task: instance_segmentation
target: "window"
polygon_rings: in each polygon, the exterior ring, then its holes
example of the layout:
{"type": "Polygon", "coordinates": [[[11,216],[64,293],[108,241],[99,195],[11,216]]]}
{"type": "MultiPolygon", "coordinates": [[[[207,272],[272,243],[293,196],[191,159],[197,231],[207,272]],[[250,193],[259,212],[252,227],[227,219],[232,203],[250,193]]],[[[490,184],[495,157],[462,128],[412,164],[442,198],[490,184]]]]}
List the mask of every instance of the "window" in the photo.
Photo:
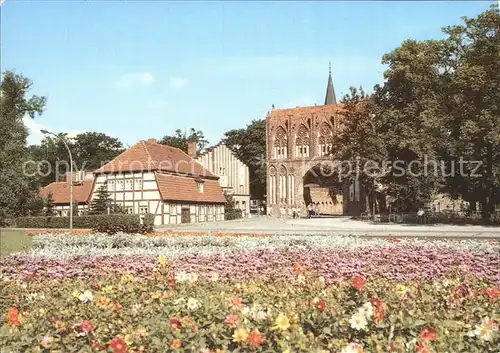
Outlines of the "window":
{"type": "Polygon", "coordinates": [[[177,209],[176,204],[170,204],[170,214],[173,215],[177,214],[177,209]]]}
{"type": "Polygon", "coordinates": [[[309,157],[309,149],[310,141],[308,129],[303,125],[301,125],[296,136],[296,151],[297,157],[309,157]]]}
{"type": "Polygon", "coordinates": [[[197,184],[198,192],[203,193],[204,191],[204,183],[202,182],[198,182],[197,184]]]}
{"type": "Polygon", "coordinates": [[[220,167],[219,170],[219,176],[225,176],[226,174],[226,168],[222,167],[220,167]]]}
{"type": "Polygon", "coordinates": [[[142,188],[142,180],[140,179],[136,179],[135,182],[135,190],[141,190],[142,188]]]}
{"type": "Polygon", "coordinates": [[[109,180],[107,186],[108,184],[108,191],[114,191],[115,189],[115,181],[113,180],[109,180]]]}
{"type": "Polygon", "coordinates": [[[140,214],[144,214],[148,213],[148,207],[146,206],[142,206],[139,208],[140,214]]]}
{"type": "Polygon", "coordinates": [[[116,183],[116,190],[123,190],[124,186],[124,184],[123,180],[118,180],[116,183]]]}
{"type": "Polygon", "coordinates": [[[281,159],[282,158],[287,158],[287,138],[285,130],[281,127],[279,127],[276,133],[274,143],[274,152],[275,158],[281,159]]]}
{"type": "Polygon", "coordinates": [[[126,180],[125,183],[125,189],[128,190],[132,190],[133,188],[133,180],[126,180]]]}
{"type": "Polygon", "coordinates": [[[127,210],[128,215],[129,214],[133,214],[134,212],[134,211],[133,207],[128,207],[127,210]]]}

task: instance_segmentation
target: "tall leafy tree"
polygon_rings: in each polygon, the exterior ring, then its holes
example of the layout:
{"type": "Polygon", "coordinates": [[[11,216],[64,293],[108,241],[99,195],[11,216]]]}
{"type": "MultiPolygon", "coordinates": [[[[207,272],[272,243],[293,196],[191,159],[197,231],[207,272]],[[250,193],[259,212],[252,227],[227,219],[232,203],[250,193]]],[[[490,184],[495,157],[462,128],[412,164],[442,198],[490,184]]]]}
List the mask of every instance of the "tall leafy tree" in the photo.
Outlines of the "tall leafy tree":
{"type": "Polygon", "coordinates": [[[483,218],[488,219],[495,210],[495,204],[500,203],[500,64],[499,56],[500,50],[500,16],[497,5],[474,18],[463,17],[463,25],[446,27],[443,31],[449,36],[445,40],[447,51],[447,65],[452,78],[447,100],[451,112],[446,122],[450,137],[450,148],[444,152],[442,157],[457,165],[460,159],[477,162],[464,165],[464,173],[458,173],[447,178],[447,189],[449,193],[456,194],[473,203],[477,201],[481,204],[483,218]]]}
{"type": "Polygon", "coordinates": [[[224,143],[235,153],[237,157],[249,167],[250,187],[250,193],[252,198],[259,199],[263,199],[266,192],[266,133],[265,120],[262,119],[258,120],[253,120],[246,128],[230,130],[225,133],[224,143]]]}
{"type": "MultiPolygon", "coordinates": [[[[74,170],[85,171],[93,171],[114,158],[119,154],[124,151],[123,144],[116,138],[107,135],[103,133],[93,132],[86,132],[75,136],[74,138],[70,138],[65,134],[60,134],[67,142],[72,154],[74,166],[74,170]]],[[[45,137],[40,145],[33,145],[29,147],[30,155],[33,160],[39,162],[42,185],[46,185],[52,182],[57,181],[69,171],[69,158],[67,150],[61,140],[54,137],[45,137]]]]}
{"type": "Polygon", "coordinates": [[[160,141],[161,144],[165,144],[174,147],[178,148],[187,153],[188,151],[188,142],[196,142],[198,151],[199,152],[205,148],[208,144],[208,140],[206,140],[202,131],[192,128],[188,131],[182,131],[181,129],[177,129],[173,135],[167,135],[163,137],[160,141]]]}
{"type": "Polygon", "coordinates": [[[342,101],[343,106],[341,126],[332,142],[332,156],[334,160],[341,161],[340,170],[342,178],[337,181],[352,183],[357,179],[365,191],[365,203],[367,213],[371,210],[376,197],[378,185],[387,172],[384,167],[386,156],[385,143],[379,131],[382,122],[373,99],[364,92],[362,88],[358,89],[351,87],[350,94],[345,96],[342,101]]]}
{"type": "Polygon", "coordinates": [[[1,107],[0,116],[0,224],[7,217],[19,216],[28,214],[30,209],[40,204],[38,196],[38,182],[36,176],[36,171],[33,164],[27,164],[29,157],[26,144],[28,131],[23,122],[23,116],[34,118],[36,113],[42,114],[47,98],[34,95],[28,98],[28,93],[32,85],[30,80],[12,71],[5,71],[3,75],[0,88],[0,103],[1,107]]]}
{"type": "Polygon", "coordinates": [[[463,17],[464,25],[443,28],[446,39],[422,41],[407,40],[398,48],[383,57],[383,63],[388,65],[384,85],[376,87],[376,100],[385,124],[380,131],[386,143],[389,159],[400,162],[404,172],[402,176],[391,174],[387,181],[393,193],[408,201],[408,205],[418,205],[440,190],[454,197],[462,197],[470,202],[480,201],[484,219],[489,218],[499,200],[499,187],[498,170],[500,163],[500,117],[498,105],[499,100],[500,66],[498,55],[500,51],[500,17],[497,5],[472,19],[463,17]],[[460,164],[460,160],[480,162],[480,166],[477,170],[474,163],[460,164]],[[409,168],[414,160],[421,163],[409,168]]]}

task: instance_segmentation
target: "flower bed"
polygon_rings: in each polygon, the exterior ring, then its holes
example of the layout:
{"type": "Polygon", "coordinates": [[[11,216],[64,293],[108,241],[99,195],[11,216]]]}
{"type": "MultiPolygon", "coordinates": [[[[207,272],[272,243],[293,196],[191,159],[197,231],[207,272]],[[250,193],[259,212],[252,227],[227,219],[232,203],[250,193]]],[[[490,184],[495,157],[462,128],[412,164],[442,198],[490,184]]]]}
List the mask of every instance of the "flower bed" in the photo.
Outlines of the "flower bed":
{"type": "Polygon", "coordinates": [[[10,256],[2,263],[0,275],[0,312],[5,316],[0,328],[0,345],[8,352],[52,351],[158,352],[172,351],[209,352],[333,352],[337,353],[384,352],[496,352],[498,335],[500,249],[496,243],[461,241],[412,241],[358,240],[347,237],[295,236],[263,238],[237,237],[155,237],[128,235],[109,236],[94,234],[84,237],[49,235],[34,237],[32,251],[10,256]]]}

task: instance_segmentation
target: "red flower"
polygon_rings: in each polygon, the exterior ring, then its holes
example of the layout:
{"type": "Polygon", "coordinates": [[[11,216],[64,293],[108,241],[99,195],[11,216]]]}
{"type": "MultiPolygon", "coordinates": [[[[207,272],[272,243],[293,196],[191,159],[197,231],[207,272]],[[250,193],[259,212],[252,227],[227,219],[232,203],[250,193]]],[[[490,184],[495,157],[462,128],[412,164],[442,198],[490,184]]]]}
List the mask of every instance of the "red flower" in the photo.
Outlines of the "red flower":
{"type": "Polygon", "coordinates": [[[180,348],[182,344],[181,345],[181,341],[180,339],[176,339],[172,342],[171,347],[173,349],[178,349],[180,348]]]}
{"type": "Polygon", "coordinates": [[[116,299],[115,298],[113,302],[114,304],[116,313],[117,312],[119,312],[121,308],[121,306],[118,300],[116,299]]]}
{"type": "Polygon", "coordinates": [[[225,324],[232,328],[236,328],[239,320],[238,316],[234,314],[228,314],[226,318],[224,322],[225,322],[225,324]]]}
{"type": "Polygon", "coordinates": [[[430,352],[426,347],[421,345],[417,345],[416,349],[417,353],[430,353],[430,352]]]}
{"type": "Polygon", "coordinates": [[[496,289],[492,288],[490,289],[486,289],[486,292],[489,298],[492,299],[496,300],[496,299],[500,298],[500,289],[496,289]]]}
{"type": "Polygon", "coordinates": [[[92,349],[97,350],[105,350],[106,348],[106,346],[101,344],[95,343],[94,342],[91,346],[92,349]]]}
{"type": "Polygon", "coordinates": [[[262,345],[265,341],[264,337],[262,336],[258,330],[256,330],[251,332],[250,332],[247,338],[247,343],[251,345],[257,346],[262,345]]]}
{"type": "Polygon", "coordinates": [[[297,263],[295,263],[293,267],[293,271],[294,275],[297,275],[302,273],[303,272],[301,264],[297,263]]]}
{"type": "Polygon", "coordinates": [[[17,327],[21,325],[21,323],[19,320],[19,313],[17,308],[13,307],[10,309],[9,310],[7,315],[8,317],[8,323],[9,325],[17,327]]]}
{"type": "Polygon", "coordinates": [[[175,274],[173,270],[171,272],[170,270],[169,277],[169,284],[168,284],[171,289],[174,290],[175,290],[175,274]]]}
{"type": "Polygon", "coordinates": [[[320,299],[318,303],[317,304],[317,309],[323,312],[326,310],[326,303],[322,300],[320,299]]]}
{"type": "Polygon", "coordinates": [[[364,288],[365,284],[365,279],[364,277],[360,275],[356,275],[352,280],[352,286],[357,289],[360,290],[364,288]]]}
{"type": "Polygon", "coordinates": [[[83,332],[88,333],[92,331],[93,330],[93,326],[90,320],[84,320],[80,326],[80,327],[83,332]]]}
{"type": "Polygon", "coordinates": [[[237,308],[241,307],[242,301],[243,301],[241,297],[232,297],[231,299],[231,303],[233,306],[233,307],[237,308]]]}
{"type": "Polygon", "coordinates": [[[121,338],[120,337],[116,337],[110,342],[110,346],[113,350],[113,353],[126,353],[127,349],[127,345],[125,341],[121,338]]]}
{"type": "Polygon", "coordinates": [[[380,300],[376,298],[370,298],[370,300],[371,304],[375,307],[374,314],[374,321],[377,325],[378,324],[384,319],[384,311],[383,302],[380,300]]]}
{"type": "Polygon", "coordinates": [[[171,319],[170,318],[170,323],[173,329],[181,329],[182,325],[182,324],[179,318],[175,317],[171,319]]]}
{"type": "Polygon", "coordinates": [[[436,329],[430,326],[425,326],[420,332],[419,336],[423,341],[428,342],[434,341],[436,338],[436,329]]]}

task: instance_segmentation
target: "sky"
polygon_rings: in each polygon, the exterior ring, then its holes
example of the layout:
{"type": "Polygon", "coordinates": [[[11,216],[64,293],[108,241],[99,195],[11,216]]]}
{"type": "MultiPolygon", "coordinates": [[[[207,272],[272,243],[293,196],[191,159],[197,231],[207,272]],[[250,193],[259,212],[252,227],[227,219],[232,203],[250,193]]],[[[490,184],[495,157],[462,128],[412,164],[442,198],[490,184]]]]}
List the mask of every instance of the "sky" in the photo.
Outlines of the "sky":
{"type": "Polygon", "coordinates": [[[461,16],[473,17],[487,9],[497,1],[345,1],[279,1],[275,2],[241,1],[41,1],[5,0],[1,6],[1,71],[14,70],[34,81],[31,93],[46,96],[48,100],[45,112],[33,120],[26,118],[25,122],[30,130],[28,144],[39,143],[43,137],[39,132],[40,128],[72,134],[89,131],[102,132],[119,139],[127,146],[143,139],[160,138],[178,129],[187,130],[192,127],[202,130],[212,145],[218,143],[227,130],[244,127],[253,120],[265,118],[273,103],[278,109],[324,103],[330,60],[336,96],[339,100],[353,85],[371,91],[374,85],[383,81],[382,55],[396,48],[406,39],[437,39],[442,37],[441,28],[448,25],[459,24],[461,16]]]}

